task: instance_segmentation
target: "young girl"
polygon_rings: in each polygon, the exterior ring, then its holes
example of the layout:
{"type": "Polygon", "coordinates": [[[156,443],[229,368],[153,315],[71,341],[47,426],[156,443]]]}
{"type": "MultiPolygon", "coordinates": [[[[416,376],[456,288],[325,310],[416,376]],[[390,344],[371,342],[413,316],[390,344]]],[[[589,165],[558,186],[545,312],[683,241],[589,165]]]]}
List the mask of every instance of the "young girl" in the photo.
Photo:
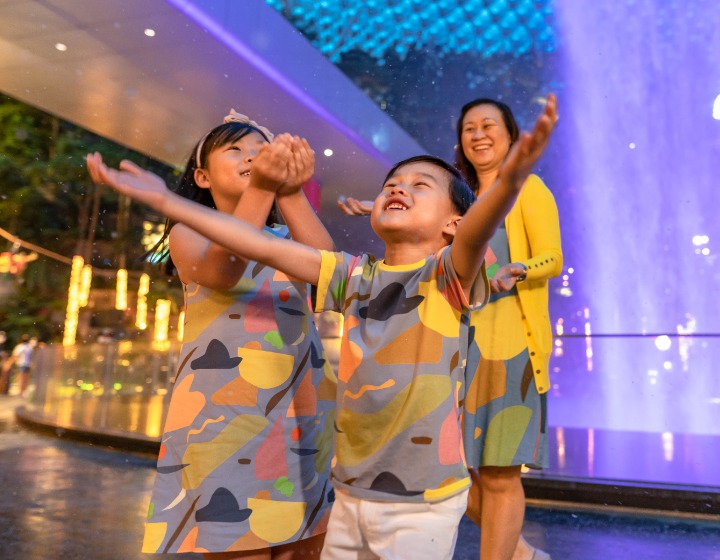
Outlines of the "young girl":
{"type": "MultiPolygon", "coordinates": [[[[152,496],[143,547],[145,553],[201,552],[208,559],[319,558],[332,497],[328,474],[334,413],[335,377],[326,359],[309,310],[306,286],[273,269],[236,256],[183,225],[169,222],[169,258],[166,271],[176,273],[184,286],[186,314],[183,347],[160,450],[157,477],[152,496]]],[[[263,228],[276,200],[288,226],[264,226],[265,236],[288,237],[288,228],[296,239],[318,248],[331,248],[333,243],[299,188],[313,173],[314,156],[306,141],[284,134],[275,139],[266,129],[233,111],[223,124],[213,129],[198,143],[176,190],[178,194],[263,228]],[[277,166],[278,157],[290,164],[277,166]]],[[[99,154],[88,155],[88,166],[95,181],[99,180],[92,164],[101,161],[99,154]]]]}

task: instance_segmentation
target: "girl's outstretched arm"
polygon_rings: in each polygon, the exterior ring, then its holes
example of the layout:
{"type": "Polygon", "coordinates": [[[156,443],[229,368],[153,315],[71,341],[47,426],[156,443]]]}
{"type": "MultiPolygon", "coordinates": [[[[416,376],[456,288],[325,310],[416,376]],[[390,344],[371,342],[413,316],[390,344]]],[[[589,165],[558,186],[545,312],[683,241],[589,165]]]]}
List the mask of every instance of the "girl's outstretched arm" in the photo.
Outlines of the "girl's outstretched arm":
{"type": "Polygon", "coordinates": [[[184,224],[210,240],[247,259],[263,263],[299,280],[316,285],[318,281],[321,261],[319,251],[297,242],[268,236],[240,219],[190,201],[169,191],[161,178],[126,160],[121,162],[119,170],[106,167],[99,153],[87,155],[87,165],[93,180],[97,183],[106,185],[121,193],[147,205],[173,220],[184,224]]]}
{"type": "Polygon", "coordinates": [[[498,177],[492,187],[481,196],[470,208],[460,221],[451,248],[452,261],[461,283],[468,290],[480,269],[490,239],[514,204],[519,193],[534,165],[547,147],[553,129],[558,119],[556,95],[550,94],[543,113],[537,120],[533,131],[522,133],[500,168],[498,177]]]}

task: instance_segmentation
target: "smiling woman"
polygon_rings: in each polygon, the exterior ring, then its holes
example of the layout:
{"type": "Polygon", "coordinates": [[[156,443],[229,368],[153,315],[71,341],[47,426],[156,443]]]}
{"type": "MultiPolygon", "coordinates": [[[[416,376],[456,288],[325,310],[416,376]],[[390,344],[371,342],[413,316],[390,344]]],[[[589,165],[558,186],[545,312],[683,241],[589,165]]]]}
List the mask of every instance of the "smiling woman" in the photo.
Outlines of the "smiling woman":
{"type": "MultiPolygon", "coordinates": [[[[521,537],[525,500],[521,479],[522,464],[539,470],[548,466],[547,409],[551,331],[548,315],[548,279],[559,274],[562,268],[558,213],[553,196],[537,175],[530,175],[518,199],[490,241],[486,262],[493,294],[487,307],[471,313],[471,335],[467,364],[468,386],[465,406],[464,441],[468,465],[472,467],[473,482],[467,514],[481,526],[481,556],[483,560],[536,559],[548,558],[542,551],[533,550],[521,537]]],[[[493,99],[479,98],[464,105],[456,128],[458,141],[456,164],[478,196],[489,191],[498,178],[501,167],[519,136],[518,126],[509,106],[493,99]]]]}

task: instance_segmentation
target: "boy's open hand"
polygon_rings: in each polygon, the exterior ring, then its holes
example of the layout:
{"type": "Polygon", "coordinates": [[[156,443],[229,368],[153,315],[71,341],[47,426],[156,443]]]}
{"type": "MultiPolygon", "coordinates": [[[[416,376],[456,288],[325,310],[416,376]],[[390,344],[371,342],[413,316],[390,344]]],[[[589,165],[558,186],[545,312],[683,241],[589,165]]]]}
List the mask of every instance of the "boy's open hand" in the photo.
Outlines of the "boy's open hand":
{"type": "Polygon", "coordinates": [[[277,194],[281,196],[293,194],[299,192],[301,188],[312,176],[314,172],[315,160],[315,155],[306,139],[295,136],[291,139],[292,154],[288,164],[288,177],[286,183],[281,186],[277,194]]]}
{"type": "Polygon", "coordinates": [[[86,164],[91,177],[96,184],[108,186],[119,192],[151,207],[160,210],[169,192],[163,180],[158,176],[141,168],[130,161],[124,159],[117,170],[110,168],[103,162],[101,154],[95,152],[86,156],[86,164]]]}
{"type": "Polygon", "coordinates": [[[533,166],[543,153],[548,144],[552,132],[558,119],[557,106],[557,100],[554,94],[549,93],[543,114],[538,118],[532,132],[523,132],[512,148],[499,171],[499,175],[510,184],[514,186],[519,190],[532,170],[533,166]]]}

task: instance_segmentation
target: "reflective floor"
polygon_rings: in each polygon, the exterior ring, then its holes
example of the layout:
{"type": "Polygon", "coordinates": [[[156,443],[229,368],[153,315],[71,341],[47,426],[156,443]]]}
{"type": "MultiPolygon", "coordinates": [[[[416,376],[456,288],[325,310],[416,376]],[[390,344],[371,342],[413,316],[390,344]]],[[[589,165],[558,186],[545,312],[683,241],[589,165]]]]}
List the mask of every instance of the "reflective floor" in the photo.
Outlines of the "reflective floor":
{"type": "Polygon", "coordinates": [[[658,433],[618,430],[583,428],[568,428],[549,426],[550,466],[542,472],[542,477],[555,478],[570,477],[625,481],[641,481],[647,484],[660,484],[714,487],[720,488],[720,436],[707,434],[658,433]]]}
{"type": "MultiPolygon", "coordinates": [[[[532,471],[528,475],[554,479],[568,477],[620,481],[639,481],[650,484],[666,484],[720,488],[720,435],[704,434],[678,434],[670,432],[658,433],[576,427],[572,428],[549,426],[550,466],[539,475],[532,471]]],[[[82,430],[106,432],[147,441],[159,441],[168,395],[140,394],[96,396],[81,392],[73,395],[48,397],[42,405],[24,402],[25,409],[49,424],[82,430]]]]}
{"type": "MultiPolygon", "coordinates": [[[[144,518],[154,474],[154,459],[151,455],[122,452],[102,446],[85,444],[40,434],[18,426],[14,420],[14,408],[22,402],[15,397],[0,397],[0,481],[3,491],[0,507],[0,558],[7,560],[55,558],[113,560],[162,558],[162,555],[144,555],[139,552],[144,518]]],[[[670,516],[648,511],[613,510],[544,502],[531,502],[527,510],[525,534],[529,542],[550,552],[555,560],[637,560],[641,559],[682,560],[693,558],[720,560],[720,519],[708,517],[670,516]]],[[[461,525],[455,560],[478,560],[479,530],[465,518],[461,525]]],[[[199,560],[200,556],[184,555],[186,560],[199,560]]]]}

